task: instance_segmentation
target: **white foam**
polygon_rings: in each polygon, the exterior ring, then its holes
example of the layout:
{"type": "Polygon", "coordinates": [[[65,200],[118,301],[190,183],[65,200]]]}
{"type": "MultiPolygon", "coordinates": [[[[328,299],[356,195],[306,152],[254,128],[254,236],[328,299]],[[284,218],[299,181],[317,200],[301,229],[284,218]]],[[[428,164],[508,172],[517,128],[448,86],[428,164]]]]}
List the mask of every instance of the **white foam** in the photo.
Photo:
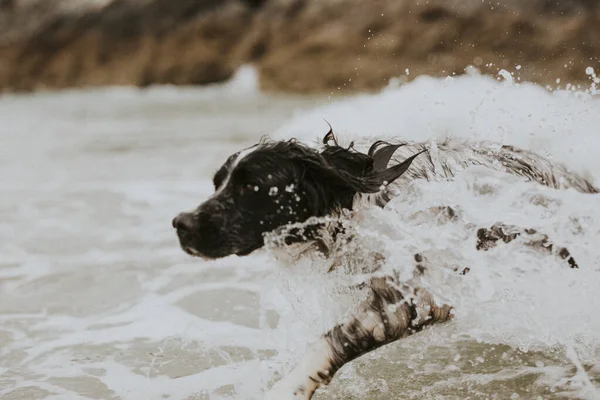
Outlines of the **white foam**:
{"type": "Polygon", "coordinates": [[[333,126],[334,131],[357,137],[365,136],[396,136],[417,141],[425,141],[444,138],[448,136],[478,140],[491,140],[541,152],[578,170],[592,174],[600,180],[595,149],[600,145],[600,135],[597,128],[600,123],[600,101],[583,92],[550,92],[536,85],[499,82],[488,76],[465,76],[449,79],[439,79],[423,76],[398,88],[391,88],[375,95],[360,95],[297,115],[285,124],[273,135],[278,138],[297,137],[309,141],[321,138],[329,130],[324,118],[333,126]]]}

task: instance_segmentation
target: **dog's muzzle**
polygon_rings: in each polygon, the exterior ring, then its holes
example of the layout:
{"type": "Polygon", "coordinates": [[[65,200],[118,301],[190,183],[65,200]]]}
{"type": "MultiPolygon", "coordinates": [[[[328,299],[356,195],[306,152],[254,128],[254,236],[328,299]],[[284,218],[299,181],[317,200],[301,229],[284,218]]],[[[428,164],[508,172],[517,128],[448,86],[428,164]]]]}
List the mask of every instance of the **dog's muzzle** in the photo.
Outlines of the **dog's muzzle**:
{"type": "Polygon", "coordinates": [[[197,233],[195,216],[192,213],[182,212],[172,220],[172,225],[176,230],[182,249],[190,255],[206,258],[194,247],[194,241],[198,240],[197,233]]]}

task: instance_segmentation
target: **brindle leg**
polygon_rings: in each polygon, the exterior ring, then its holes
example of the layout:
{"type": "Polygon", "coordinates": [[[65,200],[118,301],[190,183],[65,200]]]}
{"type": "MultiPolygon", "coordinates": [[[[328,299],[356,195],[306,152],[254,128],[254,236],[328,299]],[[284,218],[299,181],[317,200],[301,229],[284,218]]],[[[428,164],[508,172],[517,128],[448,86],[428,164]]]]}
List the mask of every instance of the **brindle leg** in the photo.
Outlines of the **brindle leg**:
{"type": "MultiPolygon", "coordinates": [[[[523,229],[515,226],[497,223],[490,228],[482,228],[477,231],[477,239],[476,249],[485,251],[496,246],[499,240],[508,243],[520,236],[526,237],[525,244],[539,250],[551,253],[556,245],[544,234],[539,233],[534,229],[523,229]]],[[[571,268],[578,268],[578,265],[567,249],[563,247],[556,247],[557,253],[560,258],[567,261],[571,268]]]]}
{"type": "Polygon", "coordinates": [[[399,287],[395,279],[388,277],[371,279],[365,289],[368,290],[368,299],[363,303],[355,317],[349,322],[338,325],[321,337],[288,376],[276,384],[266,396],[267,400],[310,400],[317,388],[330,382],[336,372],[345,364],[373,350],[419,331],[428,325],[449,320],[451,316],[451,306],[447,305],[437,306],[429,293],[422,289],[411,289],[406,286],[399,287]]]}

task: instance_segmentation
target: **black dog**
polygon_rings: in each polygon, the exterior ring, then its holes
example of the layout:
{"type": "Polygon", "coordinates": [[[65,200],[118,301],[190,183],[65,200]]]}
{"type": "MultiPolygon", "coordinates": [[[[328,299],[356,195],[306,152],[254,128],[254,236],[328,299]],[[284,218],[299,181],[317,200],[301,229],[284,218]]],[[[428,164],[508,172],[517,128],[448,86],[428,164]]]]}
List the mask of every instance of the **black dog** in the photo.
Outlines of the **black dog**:
{"type": "MultiPolygon", "coordinates": [[[[214,176],[215,193],[194,211],[180,214],[173,220],[182,248],[191,255],[212,259],[233,255],[246,255],[264,246],[265,234],[290,226],[295,226],[312,218],[340,215],[345,210],[356,210],[365,202],[383,207],[402,186],[415,179],[452,178],[457,170],[476,165],[504,171],[557,189],[572,188],[585,193],[599,193],[591,182],[531,152],[489,143],[456,143],[449,140],[439,144],[396,141],[377,141],[369,143],[367,139],[342,147],[331,130],[323,140],[323,147],[318,150],[295,141],[265,141],[231,156],[214,176]]],[[[450,320],[452,306],[436,303],[428,292],[410,283],[401,283],[394,277],[376,277],[363,287],[368,293],[367,299],[353,319],[332,329],[313,345],[313,349],[286,378],[276,384],[267,395],[268,400],[309,399],[319,386],[327,383],[344,364],[379,347],[419,331],[427,325],[450,320]]],[[[547,237],[532,230],[497,224],[488,229],[483,228],[478,231],[478,249],[487,250],[500,241],[509,242],[522,234],[530,239],[526,244],[549,251],[554,251],[574,269],[578,265],[565,248],[557,248],[547,237]]],[[[302,251],[319,251],[328,256],[343,227],[337,224],[318,223],[299,228],[286,229],[285,245],[301,244],[302,251]]],[[[426,268],[427,259],[416,254],[417,270],[421,272],[426,268]]],[[[441,210],[452,215],[452,209],[441,210]]]]}

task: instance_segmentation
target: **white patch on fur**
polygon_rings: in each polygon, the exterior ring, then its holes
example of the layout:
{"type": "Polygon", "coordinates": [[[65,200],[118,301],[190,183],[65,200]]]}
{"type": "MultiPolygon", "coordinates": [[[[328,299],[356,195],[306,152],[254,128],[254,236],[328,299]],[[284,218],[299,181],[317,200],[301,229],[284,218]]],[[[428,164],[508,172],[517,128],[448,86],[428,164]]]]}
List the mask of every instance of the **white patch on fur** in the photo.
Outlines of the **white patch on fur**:
{"type": "Polygon", "coordinates": [[[318,372],[326,373],[330,367],[331,354],[329,345],[325,339],[321,339],[315,342],[293,370],[283,379],[276,383],[266,395],[264,400],[306,400],[311,398],[313,393],[322,384],[314,381],[309,377],[318,378],[318,372]]]}
{"type": "Polygon", "coordinates": [[[248,148],[241,151],[231,165],[229,166],[227,175],[220,186],[216,189],[215,193],[210,198],[217,196],[226,187],[235,168],[239,163],[243,159],[258,148],[258,144],[248,148]]]}
{"type": "Polygon", "coordinates": [[[208,257],[204,255],[195,249],[189,246],[186,246],[184,249],[187,253],[193,256],[198,257],[206,261],[213,260],[213,258],[208,257]]]}

